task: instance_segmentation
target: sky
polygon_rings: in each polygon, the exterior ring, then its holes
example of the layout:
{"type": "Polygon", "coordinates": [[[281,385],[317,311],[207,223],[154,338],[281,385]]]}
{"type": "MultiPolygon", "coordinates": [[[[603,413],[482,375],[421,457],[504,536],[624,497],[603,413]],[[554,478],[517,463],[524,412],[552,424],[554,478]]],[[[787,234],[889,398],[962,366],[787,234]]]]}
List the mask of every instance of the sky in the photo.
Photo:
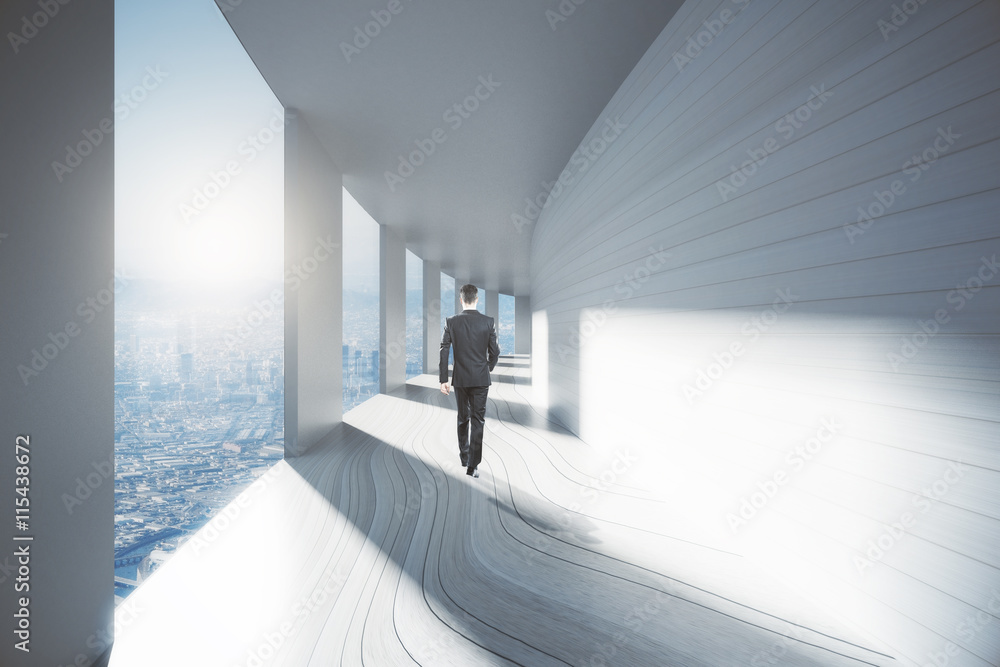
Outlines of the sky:
{"type": "Polygon", "coordinates": [[[116,265],[136,277],[189,282],[223,282],[282,277],[283,166],[283,136],[270,130],[268,120],[280,120],[283,110],[211,0],[174,0],[167,4],[122,0],[116,1],[115,127],[116,191],[116,265]]]}
{"type": "MultiPolygon", "coordinates": [[[[160,3],[137,0],[116,1],[115,118],[116,202],[116,266],[130,276],[206,287],[265,281],[281,281],[283,274],[283,109],[212,0],[176,0],[160,3]]],[[[344,204],[345,289],[365,290],[378,288],[378,226],[345,191],[344,204]]]]}

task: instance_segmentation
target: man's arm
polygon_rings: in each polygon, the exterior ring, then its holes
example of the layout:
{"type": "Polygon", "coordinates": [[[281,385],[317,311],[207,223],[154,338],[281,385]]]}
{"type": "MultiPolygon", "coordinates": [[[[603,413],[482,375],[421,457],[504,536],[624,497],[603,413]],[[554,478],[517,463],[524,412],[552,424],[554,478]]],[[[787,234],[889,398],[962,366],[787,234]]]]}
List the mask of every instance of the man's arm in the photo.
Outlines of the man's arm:
{"type": "Polygon", "coordinates": [[[439,367],[439,379],[442,393],[449,394],[448,379],[448,367],[449,355],[451,344],[451,336],[449,326],[450,322],[447,319],[440,346],[439,367]]]}
{"type": "Polygon", "coordinates": [[[488,363],[490,371],[493,371],[498,359],[500,353],[494,319],[490,317],[490,329],[488,349],[488,363]]]}

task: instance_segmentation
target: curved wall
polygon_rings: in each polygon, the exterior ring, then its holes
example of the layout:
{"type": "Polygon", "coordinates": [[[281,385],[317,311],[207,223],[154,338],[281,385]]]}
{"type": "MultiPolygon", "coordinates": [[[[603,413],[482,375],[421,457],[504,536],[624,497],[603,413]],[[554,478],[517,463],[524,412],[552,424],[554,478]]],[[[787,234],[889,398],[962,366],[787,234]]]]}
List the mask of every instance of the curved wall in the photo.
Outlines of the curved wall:
{"type": "Polygon", "coordinates": [[[1000,6],[997,2],[688,0],[605,109],[553,188],[532,236],[533,375],[551,414],[591,444],[597,457],[626,446],[637,463],[621,482],[654,490],[685,516],[693,535],[741,550],[808,595],[869,631],[904,663],[984,666],[1000,662],[1000,473],[998,374],[1000,363],[1000,188],[1000,6]]]}

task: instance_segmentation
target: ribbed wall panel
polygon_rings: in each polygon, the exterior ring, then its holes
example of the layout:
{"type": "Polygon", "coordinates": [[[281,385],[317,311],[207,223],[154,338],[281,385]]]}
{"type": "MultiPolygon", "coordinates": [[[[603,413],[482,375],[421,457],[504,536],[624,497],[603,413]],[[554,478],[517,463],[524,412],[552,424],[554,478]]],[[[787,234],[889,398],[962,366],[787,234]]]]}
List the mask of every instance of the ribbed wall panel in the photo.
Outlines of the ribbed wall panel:
{"type": "Polygon", "coordinates": [[[532,242],[533,375],[551,414],[599,450],[629,444],[644,463],[632,483],[654,490],[668,479],[686,479],[691,514],[716,525],[720,536],[880,640],[905,664],[1000,665],[1000,268],[994,264],[1000,245],[1000,4],[993,2],[689,1],[681,8],[596,121],[538,219],[532,242]],[[745,522],[734,521],[744,498],[760,505],[745,522]],[[686,63],[674,57],[701,39],[701,49],[686,63]],[[935,160],[914,168],[906,162],[924,153],[935,160]],[[859,225],[859,207],[873,217],[859,225]]]}

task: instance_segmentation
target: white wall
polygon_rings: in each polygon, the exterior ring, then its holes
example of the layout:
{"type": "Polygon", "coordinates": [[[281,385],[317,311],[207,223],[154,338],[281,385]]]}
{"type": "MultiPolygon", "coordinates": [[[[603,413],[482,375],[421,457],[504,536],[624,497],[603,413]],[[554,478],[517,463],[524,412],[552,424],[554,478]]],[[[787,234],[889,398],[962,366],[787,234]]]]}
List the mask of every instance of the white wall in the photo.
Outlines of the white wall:
{"type": "Polygon", "coordinates": [[[106,649],[114,628],[113,549],[114,363],[112,291],[129,287],[114,277],[114,4],[110,0],[50,5],[47,15],[35,0],[5,0],[0,6],[0,79],[3,83],[3,101],[0,105],[0,142],[4,148],[0,178],[0,409],[0,505],[4,518],[0,556],[0,664],[7,666],[89,664],[106,649]],[[15,528],[16,469],[15,446],[17,435],[30,436],[28,531],[15,528]],[[21,597],[29,598],[30,654],[15,649],[15,618],[21,597]],[[19,563],[14,549],[29,544],[28,563],[19,563]],[[34,537],[32,542],[13,542],[13,535],[34,537]]]}
{"type": "Polygon", "coordinates": [[[380,337],[379,369],[380,393],[387,393],[406,384],[406,249],[404,241],[389,226],[379,224],[380,236],[380,337]]]}
{"type": "Polygon", "coordinates": [[[304,119],[295,110],[287,110],[285,138],[285,270],[285,456],[299,456],[320,441],[342,418],[343,251],[342,246],[343,211],[341,175],[304,119]]]}
{"type": "Polygon", "coordinates": [[[424,359],[423,372],[437,374],[438,370],[440,354],[440,343],[442,335],[441,324],[441,275],[439,263],[423,260],[422,295],[422,307],[423,319],[422,323],[424,359]]]}
{"type": "Polygon", "coordinates": [[[655,489],[684,512],[702,539],[740,549],[817,601],[867,629],[905,661],[984,667],[1000,660],[1000,472],[998,378],[1000,363],[1000,268],[992,263],[1000,250],[1000,123],[1000,5],[995,2],[834,2],[691,0],[682,7],[620,89],[570,162],[534,230],[532,248],[533,374],[551,413],[602,452],[627,445],[640,462],[629,473],[629,483],[655,489]],[[920,154],[929,159],[920,166],[906,163],[920,154]]]}
{"type": "MultiPolygon", "coordinates": [[[[485,314],[490,317],[494,318],[498,332],[499,330],[499,292],[492,290],[485,290],[485,314]]],[[[509,354],[511,351],[505,349],[504,353],[509,354]]]]}
{"type": "Polygon", "coordinates": [[[526,296],[515,296],[515,354],[528,354],[531,350],[531,306],[530,297],[526,296]]]}

